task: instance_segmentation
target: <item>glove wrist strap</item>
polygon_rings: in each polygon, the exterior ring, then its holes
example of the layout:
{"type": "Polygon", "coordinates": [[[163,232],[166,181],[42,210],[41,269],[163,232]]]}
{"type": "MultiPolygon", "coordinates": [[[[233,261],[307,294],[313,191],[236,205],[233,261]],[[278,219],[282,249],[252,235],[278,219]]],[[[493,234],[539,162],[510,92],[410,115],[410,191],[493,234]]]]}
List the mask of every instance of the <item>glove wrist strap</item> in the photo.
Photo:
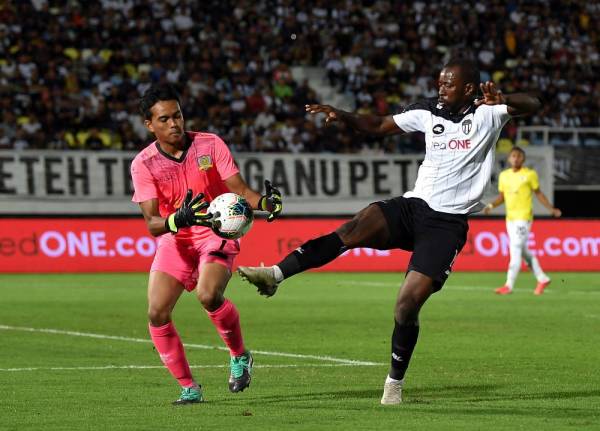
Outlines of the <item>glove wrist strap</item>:
{"type": "Polygon", "coordinates": [[[270,211],[270,209],[268,207],[268,197],[265,195],[264,195],[259,199],[258,208],[263,211],[270,211]]]}
{"type": "Polygon", "coordinates": [[[175,213],[171,213],[165,220],[165,228],[169,231],[174,234],[178,232],[178,227],[176,226],[175,219],[175,213]]]}

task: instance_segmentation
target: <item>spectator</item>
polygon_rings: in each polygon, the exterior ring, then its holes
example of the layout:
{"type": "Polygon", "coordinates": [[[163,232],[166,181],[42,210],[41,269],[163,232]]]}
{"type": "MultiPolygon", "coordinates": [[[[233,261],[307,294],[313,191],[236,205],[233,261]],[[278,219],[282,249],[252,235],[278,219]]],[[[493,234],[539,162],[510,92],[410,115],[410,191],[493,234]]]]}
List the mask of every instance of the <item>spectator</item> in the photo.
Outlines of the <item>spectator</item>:
{"type": "MultiPolygon", "coordinates": [[[[302,118],[304,104],[320,102],[308,83],[295,83],[291,66],[322,66],[332,86],[354,97],[357,108],[393,112],[417,98],[436,96],[436,71],[429,67],[458,52],[478,60],[483,79],[492,78],[508,91],[539,91],[547,96],[544,111],[533,117],[514,120],[518,124],[600,127],[600,105],[594,97],[600,87],[600,10],[595,2],[571,2],[568,8],[553,0],[517,0],[505,3],[470,0],[461,3],[436,1],[399,2],[391,0],[361,2],[262,0],[253,1],[210,0],[145,3],[139,0],[88,2],[74,0],[53,3],[51,14],[43,1],[7,2],[3,7],[3,20],[0,26],[0,128],[4,130],[3,138],[16,139],[15,119],[35,115],[35,121],[23,125],[18,141],[19,147],[37,148],[53,140],[58,127],[64,128],[66,137],[95,127],[110,130],[125,149],[146,138],[145,128],[131,106],[153,82],[189,83],[186,88],[179,88],[186,100],[186,117],[222,136],[236,136],[239,148],[265,148],[272,151],[270,138],[256,139],[258,134],[286,124],[288,118],[302,118]],[[124,120],[131,125],[134,132],[121,126],[124,120]],[[464,51],[465,44],[475,47],[474,52],[464,51]]],[[[332,130],[327,143],[318,142],[319,133],[307,133],[296,123],[305,151],[334,150],[360,152],[363,142],[340,141],[337,130],[332,130]]],[[[382,148],[400,148],[400,137],[382,148]]]]}

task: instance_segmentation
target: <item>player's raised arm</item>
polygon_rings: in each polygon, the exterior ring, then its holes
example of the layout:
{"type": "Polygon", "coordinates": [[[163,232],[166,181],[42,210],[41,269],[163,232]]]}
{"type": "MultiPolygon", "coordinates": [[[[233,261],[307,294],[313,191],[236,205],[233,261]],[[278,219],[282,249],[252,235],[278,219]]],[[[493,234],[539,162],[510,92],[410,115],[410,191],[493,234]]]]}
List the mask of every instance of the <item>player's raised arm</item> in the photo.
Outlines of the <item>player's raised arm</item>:
{"type": "Polygon", "coordinates": [[[392,116],[362,115],[352,113],[337,109],[329,105],[313,104],[315,105],[305,105],[306,112],[313,114],[323,113],[326,114],[325,123],[328,124],[335,121],[339,121],[360,132],[372,135],[380,135],[378,136],[405,133],[397,125],[394,121],[392,116]]]}
{"type": "Polygon", "coordinates": [[[522,116],[534,114],[542,107],[540,100],[535,96],[525,93],[503,94],[501,90],[499,90],[493,82],[489,81],[480,84],[480,87],[483,97],[475,100],[475,104],[478,106],[482,104],[490,105],[505,104],[508,106],[508,114],[512,116],[522,116]]]}

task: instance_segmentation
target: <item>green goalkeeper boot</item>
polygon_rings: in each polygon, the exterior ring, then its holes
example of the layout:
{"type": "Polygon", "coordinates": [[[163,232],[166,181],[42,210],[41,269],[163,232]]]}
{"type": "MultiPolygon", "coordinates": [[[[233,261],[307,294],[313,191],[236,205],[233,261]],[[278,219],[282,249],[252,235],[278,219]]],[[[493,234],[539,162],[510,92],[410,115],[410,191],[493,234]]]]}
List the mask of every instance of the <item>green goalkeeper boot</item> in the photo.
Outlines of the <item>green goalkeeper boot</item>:
{"type": "Polygon", "coordinates": [[[249,387],[251,380],[251,375],[253,363],[253,358],[250,352],[246,352],[239,356],[231,357],[230,363],[231,371],[229,379],[229,390],[234,393],[243,391],[245,388],[249,387]]]}
{"type": "Polygon", "coordinates": [[[202,393],[202,390],[200,386],[196,385],[191,387],[183,387],[180,397],[171,404],[176,405],[183,405],[190,404],[199,403],[204,401],[202,393]]]}

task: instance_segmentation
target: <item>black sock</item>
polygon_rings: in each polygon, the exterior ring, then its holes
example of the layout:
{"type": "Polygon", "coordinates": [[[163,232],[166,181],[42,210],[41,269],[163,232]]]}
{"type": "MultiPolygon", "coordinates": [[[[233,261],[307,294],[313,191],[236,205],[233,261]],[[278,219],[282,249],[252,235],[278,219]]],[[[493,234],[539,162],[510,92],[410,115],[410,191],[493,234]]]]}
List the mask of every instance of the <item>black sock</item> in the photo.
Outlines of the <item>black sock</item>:
{"type": "Polygon", "coordinates": [[[339,256],[345,249],[344,244],[336,232],[331,232],[333,233],[310,240],[288,255],[277,265],[281,270],[285,278],[289,277],[305,270],[322,266],[330,262],[339,256]]]}
{"type": "Polygon", "coordinates": [[[402,325],[395,321],[395,325],[392,337],[392,351],[391,366],[389,374],[390,377],[397,380],[401,380],[404,376],[410,361],[418,337],[419,329],[418,323],[406,324],[402,325]]]}

